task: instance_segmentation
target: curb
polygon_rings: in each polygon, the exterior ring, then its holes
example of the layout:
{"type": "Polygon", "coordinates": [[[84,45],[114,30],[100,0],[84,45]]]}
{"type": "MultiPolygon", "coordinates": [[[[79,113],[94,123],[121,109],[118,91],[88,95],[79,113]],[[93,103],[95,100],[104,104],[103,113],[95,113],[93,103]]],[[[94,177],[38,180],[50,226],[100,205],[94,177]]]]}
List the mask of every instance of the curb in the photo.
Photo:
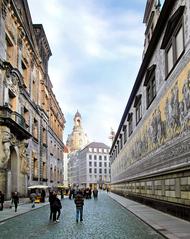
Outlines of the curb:
{"type": "MultiPolygon", "coordinates": [[[[49,201],[48,203],[40,206],[41,207],[36,207],[32,208],[27,211],[23,212],[19,212],[19,214],[16,214],[4,219],[0,219],[0,226],[1,224],[2,223],[11,219],[22,215],[30,212],[34,210],[36,210],[46,206],[49,205],[49,201]]],[[[23,204],[25,203],[21,204],[19,205],[25,205],[23,204]]]]}
{"type": "Polygon", "coordinates": [[[176,237],[174,237],[176,236],[172,234],[172,237],[169,237],[164,234],[163,234],[162,230],[165,230],[162,228],[158,228],[156,225],[154,226],[150,224],[144,220],[139,216],[133,212],[128,208],[126,207],[119,201],[115,198],[113,198],[109,193],[109,197],[113,200],[120,204],[121,206],[127,210],[132,214],[142,221],[144,223],[150,227],[155,231],[162,236],[167,239],[180,239],[176,237]]]}

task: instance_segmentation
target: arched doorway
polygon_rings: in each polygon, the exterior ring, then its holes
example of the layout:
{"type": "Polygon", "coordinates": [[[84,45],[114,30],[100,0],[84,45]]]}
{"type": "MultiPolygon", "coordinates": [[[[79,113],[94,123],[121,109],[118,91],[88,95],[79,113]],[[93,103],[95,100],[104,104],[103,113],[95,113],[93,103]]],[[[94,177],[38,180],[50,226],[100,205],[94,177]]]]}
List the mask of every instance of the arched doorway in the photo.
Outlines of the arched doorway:
{"type": "Polygon", "coordinates": [[[11,198],[11,193],[18,190],[18,159],[16,150],[13,148],[11,148],[11,152],[9,162],[8,160],[7,175],[7,198],[11,198]]]}

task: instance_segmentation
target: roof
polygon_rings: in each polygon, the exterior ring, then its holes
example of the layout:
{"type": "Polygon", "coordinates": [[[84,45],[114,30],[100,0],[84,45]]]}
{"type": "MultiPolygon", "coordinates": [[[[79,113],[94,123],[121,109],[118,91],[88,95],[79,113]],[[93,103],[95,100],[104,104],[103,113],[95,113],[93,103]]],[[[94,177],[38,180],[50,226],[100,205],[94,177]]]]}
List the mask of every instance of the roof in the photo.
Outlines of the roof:
{"type": "Polygon", "coordinates": [[[109,149],[110,147],[103,143],[99,142],[93,142],[89,144],[84,148],[98,148],[109,149]]]}
{"type": "Polygon", "coordinates": [[[79,117],[81,118],[81,115],[78,110],[77,111],[74,118],[79,117]]]}

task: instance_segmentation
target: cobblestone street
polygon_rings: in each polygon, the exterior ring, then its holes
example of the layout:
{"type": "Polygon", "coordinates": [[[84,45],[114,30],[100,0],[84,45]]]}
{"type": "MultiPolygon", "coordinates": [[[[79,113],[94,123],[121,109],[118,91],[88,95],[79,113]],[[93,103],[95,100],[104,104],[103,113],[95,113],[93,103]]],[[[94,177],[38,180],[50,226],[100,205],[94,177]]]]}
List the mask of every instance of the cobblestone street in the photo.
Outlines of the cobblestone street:
{"type": "Polygon", "coordinates": [[[138,219],[124,208],[114,201],[105,193],[101,192],[97,201],[93,199],[85,200],[84,213],[84,221],[77,224],[75,220],[75,206],[73,200],[65,199],[62,202],[62,212],[60,222],[55,224],[49,221],[49,205],[3,222],[0,225],[0,238],[3,239],[7,238],[10,239],[28,239],[37,238],[46,239],[51,238],[55,239],[59,238],[78,239],[99,239],[103,238],[118,239],[159,239],[164,238],[151,228],[138,219]]]}

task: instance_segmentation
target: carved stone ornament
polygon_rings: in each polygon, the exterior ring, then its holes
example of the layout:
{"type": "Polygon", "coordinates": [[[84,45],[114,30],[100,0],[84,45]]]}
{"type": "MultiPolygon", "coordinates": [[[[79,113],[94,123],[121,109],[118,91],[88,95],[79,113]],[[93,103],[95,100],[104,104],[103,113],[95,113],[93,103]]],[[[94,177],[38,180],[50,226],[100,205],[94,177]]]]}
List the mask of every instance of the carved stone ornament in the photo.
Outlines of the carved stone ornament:
{"type": "Polygon", "coordinates": [[[27,174],[29,171],[28,155],[27,153],[28,143],[29,142],[25,141],[23,142],[19,145],[19,149],[20,163],[20,170],[23,174],[27,174]]]}
{"type": "Polygon", "coordinates": [[[10,159],[10,153],[11,139],[11,135],[10,133],[5,131],[4,133],[3,131],[1,136],[2,142],[2,150],[1,154],[2,156],[0,162],[0,168],[6,169],[7,167],[8,160],[10,159]]]}
{"type": "Polygon", "coordinates": [[[14,73],[8,73],[7,75],[6,82],[6,86],[16,95],[18,92],[18,76],[14,73]]]}

